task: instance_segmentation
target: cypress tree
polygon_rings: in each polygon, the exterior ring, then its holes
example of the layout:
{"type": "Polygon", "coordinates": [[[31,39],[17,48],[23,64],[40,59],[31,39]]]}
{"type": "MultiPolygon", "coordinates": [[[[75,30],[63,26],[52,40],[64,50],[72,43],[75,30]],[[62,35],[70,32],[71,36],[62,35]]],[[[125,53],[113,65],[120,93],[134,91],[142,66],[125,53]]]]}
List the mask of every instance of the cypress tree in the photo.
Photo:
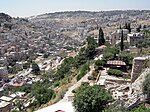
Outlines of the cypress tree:
{"type": "Polygon", "coordinates": [[[141,23],[136,29],[137,32],[140,32],[141,30],[141,23]]]}
{"type": "Polygon", "coordinates": [[[119,29],[122,29],[121,25],[120,24],[119,29]]]}
{"type": "Polygon", "coordinates": [[[124,28],[127,29],[128,29],[128,24],[126,22],[124,28]]]}
{"type": "Polygon", "coordinates": [[[131,31],[131,27],[130,23],[125,23],[124,29],[125,28],[126,30],[127,28],[130,34],[131,31]]]}
{"type": "Polygon", "coordinates": [[[128,23],[127,28],[129,30],[129,34],[131,31],[131,27],[130,23],[128,23]]]}
{"type": "Polygon", "coordinates": [[[100,28],[99,31],[99,37],[98,42],[99,46],[102,45],[106,44],[105,43],[104,34],[102,28],[100,28]]]}
{"type": "Polygon", "coordinates": [[[123,30],[121,30],[121,41],[120,48],[122,52],[124,48],[124,45],[123,40],[124,42],[123,35],[123,30]]]}

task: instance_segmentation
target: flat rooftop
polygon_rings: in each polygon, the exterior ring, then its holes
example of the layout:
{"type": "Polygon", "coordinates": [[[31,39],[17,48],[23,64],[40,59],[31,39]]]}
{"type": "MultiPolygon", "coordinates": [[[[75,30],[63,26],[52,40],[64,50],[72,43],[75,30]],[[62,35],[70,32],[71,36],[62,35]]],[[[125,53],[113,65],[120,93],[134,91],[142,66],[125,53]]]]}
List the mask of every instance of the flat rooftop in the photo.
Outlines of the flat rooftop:
{"type": "Polygon", "coordinates": [[[10,104],[10,102],[2,101],[0,101],[0,108],[2,108],[10,104]]]}
{"type": "Polygon", "coordinates": [[[113,60],[111,61],[107,61],[107,64],[112,65],[126,65],[126,63],[122,61],[117,60],[113,60]]]}
{"type": "Polygon", "coordinates": [[[1,96],[3,97],[0,97],[0,100],[10,102],[13,98],[5,96],[1,96]]]}
{"type": "Polygon", "coordinates": [[[134,60],[146,60],[146,57],[135,57],[134,60]]]}

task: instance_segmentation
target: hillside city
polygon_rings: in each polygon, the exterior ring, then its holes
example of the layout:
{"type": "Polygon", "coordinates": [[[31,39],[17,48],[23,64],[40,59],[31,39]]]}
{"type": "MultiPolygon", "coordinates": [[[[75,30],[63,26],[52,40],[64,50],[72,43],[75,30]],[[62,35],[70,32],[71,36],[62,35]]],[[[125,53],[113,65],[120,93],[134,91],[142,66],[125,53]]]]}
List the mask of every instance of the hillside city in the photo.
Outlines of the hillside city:
{"type": "Polygon", "coordinates": [[[14,17],[4,13],[0,13],[0,112],[79,112],[150,112],[150,10],[116,10],[112,11],[102,11],[98,12],[82,11],[75,11],[48,13],[24,18],[14,17]]]}

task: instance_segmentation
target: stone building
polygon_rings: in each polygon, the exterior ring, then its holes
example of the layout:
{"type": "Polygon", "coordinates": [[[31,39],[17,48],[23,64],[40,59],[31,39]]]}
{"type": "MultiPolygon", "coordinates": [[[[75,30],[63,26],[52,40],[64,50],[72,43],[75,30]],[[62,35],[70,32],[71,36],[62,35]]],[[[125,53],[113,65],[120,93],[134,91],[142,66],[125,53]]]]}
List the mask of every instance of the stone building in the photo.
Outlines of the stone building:
{"type": "Polygon", "coordinates": [[[135,46],[139,41],[144,40],[144,34],[140,33],[131,33],[133,34],[128,34],[127,38],[127,42],[131,45],[134,45],[135,46]]]}
{"type": "Polygon", "coordinates": [[[122,30],[123,32],[124,41],[125,40],[127,40],[127,36],[129,33],[128,29],[118,29],[116,33],[117,35],[116,34],[117,38],[116,36],[117,40],[121,40],[122,30]]]}
{"type": "Polygon", "coordinates": [[[0,66],[7,66],[8,65],[7,58],[5,57],[1,57],[0,60],[0,66]]]}
{"type": "Polygon", "coordinates": [[[5,80],[9,79],[8,78],[8,71],[6,67],[0,67],[0,80],[4,79],[5,80]]]}
{"type": "Polygon", "coordinates": [[[119,43],[121,42],[121,36],[122,34],[121,34],[123,30],[123,36],[125,41],[127,40],[127,36],[129,32],[127,29],[118,29],[118,30],[112,33],[111,36],[111,44],[114,46],[119,43]]]}
{"type": "Polygon", "coordinates": [[[0,112],[10,112],[11,108],[11,106],[10,102],[2,101],[0,101],[0,112]]]}

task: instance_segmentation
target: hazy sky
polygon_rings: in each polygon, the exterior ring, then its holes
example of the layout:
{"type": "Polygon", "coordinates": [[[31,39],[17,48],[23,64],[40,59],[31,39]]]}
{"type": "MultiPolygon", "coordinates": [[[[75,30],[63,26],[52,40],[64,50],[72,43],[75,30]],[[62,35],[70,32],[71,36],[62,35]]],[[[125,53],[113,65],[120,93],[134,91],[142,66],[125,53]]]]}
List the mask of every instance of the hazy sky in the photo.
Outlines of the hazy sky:
{"type": "Polygon", "coordinates": [[[135,9],[146,10],[150,10],[150,0],[0,0],[0,12],[3,12],[8,14],[12,16],[19,17],[26,17],[30,16],[35,15],[52,12],[65,11],[76,11],[81,10],[88,11],[92,11],[111,10],[126,10],[135,9]]]}

